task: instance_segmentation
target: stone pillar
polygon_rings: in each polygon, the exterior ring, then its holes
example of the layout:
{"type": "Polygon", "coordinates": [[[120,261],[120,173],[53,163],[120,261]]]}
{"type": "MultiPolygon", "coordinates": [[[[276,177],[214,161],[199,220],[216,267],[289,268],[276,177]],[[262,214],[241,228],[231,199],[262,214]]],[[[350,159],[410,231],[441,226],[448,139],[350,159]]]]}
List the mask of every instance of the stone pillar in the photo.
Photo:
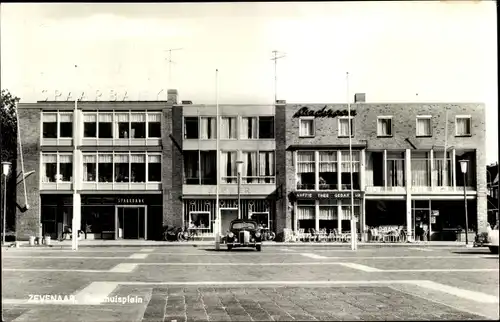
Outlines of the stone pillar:
{"type": "Polygon", "coordinates": [[[405,153],[405,176],[406,198],[406,217],[407,231],[408,241],[413,241],[412,236],[413,225],[412,216],[412,208],[411,185],[411,150],[406,148],[405,153]]]}
{"type": "Polygon", "coordinates": [[[320,217],[319,210],[320,209],[319,204],[319,200],[316,200],[315,203],[315,230],[318,231],[319,231],[319,221],[320,217]]]}
{"type": "MultiPolygon", "coordinates": [[[[365,180],[366,174],[366,150],[362,149],[360,153],[360,190],[365,192],[366,188],[366,178],[365,180]]],[[[365,207],[366,203],[365,196],[361,199],[360,212],[360,227],[362,239],[363,242],[365,242],[366,222],[366,214],[365,207]]]]}

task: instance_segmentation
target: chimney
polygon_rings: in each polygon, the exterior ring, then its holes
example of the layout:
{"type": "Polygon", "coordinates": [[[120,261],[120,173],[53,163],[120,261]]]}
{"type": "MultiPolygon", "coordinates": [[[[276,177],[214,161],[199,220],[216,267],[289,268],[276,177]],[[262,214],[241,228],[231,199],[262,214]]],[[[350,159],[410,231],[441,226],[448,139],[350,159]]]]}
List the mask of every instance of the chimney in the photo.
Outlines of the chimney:
{"type": "Polygon", "coordinates": [[[357,103],[365,103],[366,101],[365,93],[356,93],[354,97],[354,102],[357,103]]]}
{"type": "Polygon", "coordinates": [[[175,89],[168,89],[167,92],[167,100],[168,102],[173,104],[177,104],[178,95],[178,91],[175,89]]]}

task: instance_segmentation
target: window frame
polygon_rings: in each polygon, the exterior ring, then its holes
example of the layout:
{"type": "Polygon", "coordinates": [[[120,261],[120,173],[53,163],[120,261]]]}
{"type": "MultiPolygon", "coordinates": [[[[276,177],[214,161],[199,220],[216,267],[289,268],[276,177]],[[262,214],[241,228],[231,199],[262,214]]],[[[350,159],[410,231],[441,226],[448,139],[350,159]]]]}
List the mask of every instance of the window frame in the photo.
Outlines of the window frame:
{"type": "Polygon", "coordinates": [[[276,119],[274,115],[261,115],[257,116],[257,139],[260,140],[275,140],[276,138],[276,119]],[[272,137],[268,138],[262,138],[260,137],[261,133],[260,132],[261,128],[260,123],[261,118],[272,118],[273,122],[273,133],[272,137]]]}
{"type": "Polygon", "coordinates": [[[185,115],[187,116],[183,116],[183,130],[182,128],[183,134],[183,140],[200,140],[200,116],[189,116],[185,115]],[[187,132],[186,123],[187,125],[186,119],[188,118],[197,119],[197,123],[198,133],[197,138],[187,138],[187,132]]]}
{"type": "Polygon", "coordinates": [[[472,135],[472,116],[470,115],[456,115],[455,118],[455,136],[458,137],[471,137],[472,135]],[[469,128],[470,132],[465,134],[459,134],[458,131],[458,119],[468,119],[469,123],[469,128]]]}
{"type": "Polygon", "coordinates": [[[299,138],[314,138],[316,133],[316,120],[314,116],[302,116],[300,117],[299,118],[299,138]],[[312,123],[312,134],[306,135],[302,134],[301,131],[301,125],[303,121],[311,121],[312,123]]]}
{"type": "Polygon", "coordinates": [[[381,116],[377,116],[377,137],[393,137],[393,116],[391,115],[385,115],[381,116]],[[385,134],[379,133],[379,122],[382,120],[390,120],[390,134],[385,134]]]}
{"type": "Polygon", "coordinates": [[[337,117],[338,127],[338,137],[341,138],[349,138],[349,137],[348,133],[347,135],[342,135],[340,132],[341,126],[340,128],[341,121],[347,119],[349,123],[349,118],[351,121],[351,136],[350,136],[352,139],[355,135],[354,118],[354,116],[339,116],[337,117]]]}
{"type": "Polygon", "coordinates": [[[416,131],[415,133],[416,137],[431,137],[433,136],[432,121],[432,115],[417,115],[416,118],[416,131]],[[429,121],[429,134],[419,134],[418,131],[418,124],[419,120],[423,120],[424,119],[429,121]]]}
{"type": "Polygon", "coordinates": [[[71,152],[57,151],[55,152],[41,152],[41,157],[40,168],[41,166],[40,184],[55,183],[74,183],[74,166],[75,166],[74,162],[73,153],[71,152]],[[43,162],[44,155],[56,155],[56,172],[55,174],[56,178],[52,183],[51,181],[45,182],[43,181],[46,171],[45,164],[49,164],[43,162]],[[63,156],[70,156],[71,158],[72,171],[70,176],[71,180],[64,181],[61,172],[60,174],[61,169],[60,165],[61,165],[60,157],[63,156]],[[57,180],[57,176],[61,176],[61,180],[57,180]]]}
{"type": "Polygon", "coordinates": [[[220,119],[218,124],[216,122],[216,127],[218,126],[219,128],[218,132],[220,137],[219,139],[222,140],[238,140],[239,138],[240,128],[240,124],[238,124],[239,116],[237,115],[220,115],[219,117],[220,119]],[[234,123],[236,127],[235,133],[235,137],[233,138],[223,138],[220,129],[220,127],[222,123],[222,119],[224,118],[231,118],[235,119],[235,122],[234,123]]]}
{"type": "Polygon", "coordinates": [[[160,112],[146,111],[146,139],[161,139],[161,135],[162,117],[162,112],[160,112]],[[150,136],[149,131],[149,124],[152,123],[159,123],[160,127],[160,136],[158,137],[154,137],[150,136]],[[149,119],[149,115],[159,115],[160,117],[160,121],[158,122],[150,122],[149,119]]]}
{"type": "Polygon", "coordinates": [[[198,140],[206,141],[211,140],[216,140],[217,138],[217,128],[218,124],[217,123],[217,118],[216,116],[204,115],[199,115],[198,118],[198,140]],[[215,119],[215,131],[214,138],[206,138],[208,139],[201,138],[201,118],[215,119]]]}

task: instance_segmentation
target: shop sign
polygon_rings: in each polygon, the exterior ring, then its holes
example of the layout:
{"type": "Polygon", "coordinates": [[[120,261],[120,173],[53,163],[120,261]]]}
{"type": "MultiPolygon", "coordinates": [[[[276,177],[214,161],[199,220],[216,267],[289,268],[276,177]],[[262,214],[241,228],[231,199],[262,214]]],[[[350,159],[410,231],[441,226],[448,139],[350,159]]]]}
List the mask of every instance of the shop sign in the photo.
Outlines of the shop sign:
{"type": "MultiPolygon", "coordinates": [[[[295,192],[294,194],[296,199],[298,199],[320,200],[325,199],[350,199],[351,197],[351,193],[349,192],[295,192]]],[[[364,194],[364,192],[354,192],[354,197],[355,199],[359,199],[363,198],[364,194]]]]}
{"type": "Polygon", "coordinates": [[[117,198],[117,204],[144,204],[145,202],[144,198],[117,198]]]}
{"type": "MultiPolygon", "coordinates": [[[[338,116],[347,116],[349,115],[348,110],[339,110],[327,109],[327,108],[326,104],[322,109],[316,111],[312,110],[308,107],[303,107],[299,110],[293,115],[293,118],[305,117],[310,116],[308,117],[323,118],[334,118],[338,116]]],[[[356,116],[356,112],[355,110],[351,110],[350,112],[351,116],[356,116]]]]}

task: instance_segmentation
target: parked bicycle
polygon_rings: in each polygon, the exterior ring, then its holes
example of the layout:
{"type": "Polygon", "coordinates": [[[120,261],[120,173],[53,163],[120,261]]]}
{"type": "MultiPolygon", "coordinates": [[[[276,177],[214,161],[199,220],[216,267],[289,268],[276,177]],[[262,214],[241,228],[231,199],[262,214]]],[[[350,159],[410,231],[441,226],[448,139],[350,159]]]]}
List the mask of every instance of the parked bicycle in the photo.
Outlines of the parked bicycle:
{"type": "Polygon", "coordinates": [[[276,238],[276,234],[268,228],[267,227],[263,227],[262,229],[261,227],[262,240],[268,241],[272,241],[276,238]]]}
{"type": "Polygon", "coordinates": [[[178,235],[182,230],[182,228],[173,226],[169,227],[170,226],[165,226],[163,234],[163,239],[166,241],[177,241],[178,239],[178,235]]]}
{"type": "Polygon", "coordinates": [[[193,229],[189,229],[184,227],[178,234],[178,240],[181,241],[188,241],[193,239],[198,236],[198,235],[197,231],[193,229]]]}

